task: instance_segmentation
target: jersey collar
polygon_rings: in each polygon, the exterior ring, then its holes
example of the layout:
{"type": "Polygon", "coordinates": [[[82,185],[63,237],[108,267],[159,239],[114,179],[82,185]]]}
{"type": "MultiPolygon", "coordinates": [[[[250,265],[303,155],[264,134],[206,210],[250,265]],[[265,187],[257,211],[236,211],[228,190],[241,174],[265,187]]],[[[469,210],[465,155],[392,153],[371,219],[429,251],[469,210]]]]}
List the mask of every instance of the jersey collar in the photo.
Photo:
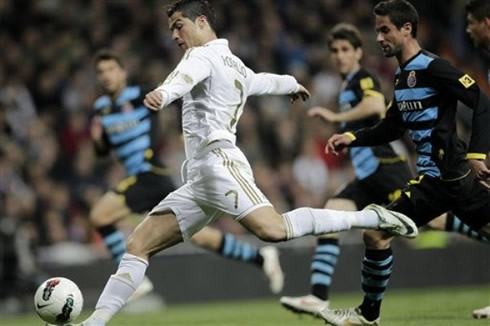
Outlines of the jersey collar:
{"type": "Polygon", "coordinates": [[[219,38],[208,42],[203,45],[203,46],[218,45],[223,45],[228,46],[228,40],[223,38],[219,38]]]}
{"type": "Polygon", "coordinates": [[[419,55],[423,53],[423,50],[422,49],[420,50],[413,56],[409,59],[402,65],[400,67],[401,71],[402,70],[411,62],[416,59],[419,55]]]}

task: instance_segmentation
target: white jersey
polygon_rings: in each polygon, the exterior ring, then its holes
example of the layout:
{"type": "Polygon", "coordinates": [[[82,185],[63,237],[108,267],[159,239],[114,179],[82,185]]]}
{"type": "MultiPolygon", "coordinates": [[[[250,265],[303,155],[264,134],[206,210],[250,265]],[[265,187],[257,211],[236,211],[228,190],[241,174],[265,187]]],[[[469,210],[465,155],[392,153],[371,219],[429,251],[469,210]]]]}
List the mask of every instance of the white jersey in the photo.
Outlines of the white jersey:
{"type": "Polygon", "coordinates": [[[201,46],[188,49],[178,65],[157,90],[163,93],[163,108],[179,98],[183,97],[182,116],[182,124],[185,143],[186,159],[193,158],[209,144],[217,140],[227,140],[234,144],[236,140],[235,136],[237,123],[242,113],[245,102],[248,96],[253,95],[274,94],[278,95],[296,93],[299,89],[299,85],[293,76],[263,73],[256,73],[244,65],[242,61],[231,52],[226,39],[216,39],[201,46]]]}

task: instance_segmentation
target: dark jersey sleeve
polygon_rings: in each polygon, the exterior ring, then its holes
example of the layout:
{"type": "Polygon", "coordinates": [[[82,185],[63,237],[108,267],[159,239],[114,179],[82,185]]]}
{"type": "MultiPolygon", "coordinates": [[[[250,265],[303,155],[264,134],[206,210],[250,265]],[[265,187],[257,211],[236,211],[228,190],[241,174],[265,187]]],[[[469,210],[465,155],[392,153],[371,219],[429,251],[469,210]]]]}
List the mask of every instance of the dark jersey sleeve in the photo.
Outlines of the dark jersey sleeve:
{"type": "Polygon", "coordinates": [[[472,133],[467,155],[467,159],[485,159],[490,149],[490,132],[487,131],[490,126],[490,102],[483,92],[478,86],[473,78],[457,69],[448,62],[441,59],[435,59],[430,64],[428,68],[435,88],[442,91],[445,94],[449,94],[468,106],[474,110],[472,122],[472,133]]]}
{"type": "MultiPolygon", "coordinates": [[[[107,156],[110,152],[110,146],[107,134],[106,133],[104,129],[102,136],[102,138],[100,141],[96,141],[92,139],[92,141],[96,155],[100,157],[105,156],[107,156]]],[[[91,121],[92,120],[97,117],[101,117],[102,116],[98,113],[97,113],[92,117],[91,121]]]]}
{"type": "Polygon", "coordinates": [[[356,139],[351,143],[350,147],[373,146],[385,144],[390,142],[399,138],[404,134],[405,130],[404,124],[400,112],[396,106],[396,102],[391,102],[388,108],[385,118],[373,127],[361,129],[353,132],[356,139]]]}
{"type": "Polygon", "coordinates": [[[366,70],[364,70],[361,75],[359,81],[356,85],[355,90],[359,95],[359,98],[362,98],[370,96],[379,97],[385,99],[381,91],[381,87],[379,82],[377,78],[366,70]]]}

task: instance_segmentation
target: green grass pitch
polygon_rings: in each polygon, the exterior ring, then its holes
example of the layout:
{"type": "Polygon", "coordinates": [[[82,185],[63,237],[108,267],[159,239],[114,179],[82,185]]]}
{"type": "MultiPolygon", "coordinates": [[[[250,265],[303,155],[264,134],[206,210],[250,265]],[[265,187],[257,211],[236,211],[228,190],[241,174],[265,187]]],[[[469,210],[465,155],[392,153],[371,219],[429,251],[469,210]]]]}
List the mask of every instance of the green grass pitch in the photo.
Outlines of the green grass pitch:
{"type": "MultiPolygon", "coordinates": [[[[490,285],[477,287],[424,289],[418,290],[396,290],[390,291],[386,294],[382,314],[381,325],[386,326],[464,326],[468,325],[489,326],[490,320],[474,320],[469,313],[473,310],[490,304],[490,285]]],[[[181,326],[197,325],[202,326],[231,326],[238,325],[263,326],[324,325],[321,321],[308,316],[298,316],[282,308],[276,300],[269,300],[239,301],[221,303],[176,305],[171,305],[164,311],[157,313],[132,315],[117,315],[109,325],[140,326],[152,325],[181,326]]],[[[0,326],[20,326],[43,325],[42,321],[33,314],[21,317],[0,317],[0,326]]],[[[358,304],[361,298],[360,294],[337,295],[333,294],[333,307],[348,307],[358,304]]]]}

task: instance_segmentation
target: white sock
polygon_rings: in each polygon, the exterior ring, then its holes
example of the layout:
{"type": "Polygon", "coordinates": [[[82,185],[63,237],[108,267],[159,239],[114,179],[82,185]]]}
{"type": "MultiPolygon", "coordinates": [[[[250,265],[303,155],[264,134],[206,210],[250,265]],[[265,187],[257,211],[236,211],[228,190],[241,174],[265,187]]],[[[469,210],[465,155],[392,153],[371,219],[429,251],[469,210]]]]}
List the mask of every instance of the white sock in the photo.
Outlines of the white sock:
{"type": "Polygon", "coordinates": [[[112,318],[114,314],[118,312],[141,283],[144,277],[148,262],[141,258],[127,253],[123,255],[117,271],[117,272],[111,276],[98,300],[96,307],[96,310],[89,319],[95,319],[107,322],[112,318]]]}
{"type": "Polygon", "coordinates": [[[342,211],[326,209],[316,209],[304,207],[282,214],[284,221],[288,239],[297,238],[306,235],[319,235],[327,233],[334,233],[347,230],[354,228],[377,229],[379,223],[378,216],[373,210],[357,211],[342,211]]]}

